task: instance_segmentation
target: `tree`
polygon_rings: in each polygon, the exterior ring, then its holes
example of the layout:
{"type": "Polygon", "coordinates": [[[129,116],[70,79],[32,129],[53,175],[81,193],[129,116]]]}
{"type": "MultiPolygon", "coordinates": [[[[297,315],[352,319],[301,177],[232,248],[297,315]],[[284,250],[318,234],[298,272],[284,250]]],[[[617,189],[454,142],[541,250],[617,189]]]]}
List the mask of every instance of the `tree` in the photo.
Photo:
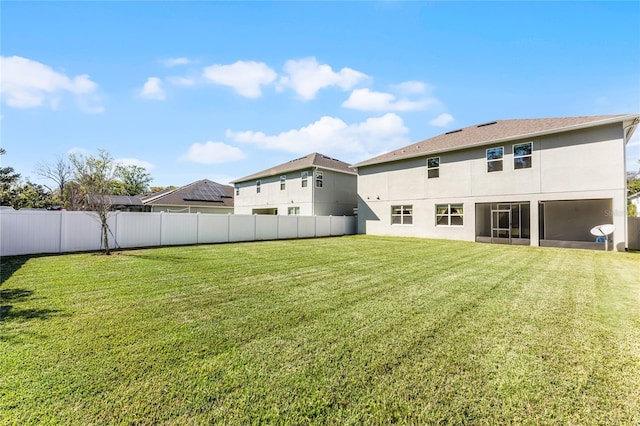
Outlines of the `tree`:
{"type": "Polygon", "coordinates": [[[14,186],[12,190],[12,197],[11,204],[15,209],[28,208],[49,209],[59,204],[60,200],[51,193],[52,192],[42,185],[33,183],[28,180],[24,183],[20,183],[14,186]]]}
{"type": "Polygon", "coordinates": [[[108,235],[110,230],[107,222],[109,212],[111,208],[111,196],[112,185],[117,176],[117,168],[111,155],[106,150],[99,150],[98,156],[71,155],[70,160],[74,170],[74,176],[79,188],[85,204],[85,209],[96,212],[101,226],[101,246],[103,246],[106,255],[110,254],[109,242],[108,235]]]}
{"type": "Polygon", "coordinates": [[[178,188],[179,187],[173,186],[169,186],[165,187],[159,186],[152,186],[150,189],[151,192],[154,193],[166,190],[173,190],[178,188]]]}
{"type": "MultiPolygon", "coordinates": [[[[0,167],[0,205],[10,205],[13,198],[11,191],[14,185],[18,183],[20,178],[20,174],[15,172],[12,167],[0,167]]],[[[6,154],[6,150],[0,147],[0,156],[6,154]]]]}
{"type": "Polygon", "coordinates": [[[65,187],[71,180],[73,176],[73,167],[68,158],[59,157],[53,164],[45,163],[38,163],[36,166],[35,173],[39,176],[52,181],[56,184],[58,193],[63,205],[68,208],[69,207],[65,195],[65,187]]]}
{"type": "MultiPolygon", "coordinates": [[[[640,171],[636,172],[627,172],[627,189],[628,195],[632,195],[636,193],[640,192],[640,171]]],[[[640,159],[639,162],[640,164],[640,159]]]]}
{"type": "Polygon", "coordinates": [[[152,178],[145,168],[135,165],[124,166],[119,164],[117,172],[120,179],[124,185],[124,194],[120,194],[132,196],[142,194],[149,191],[149,185],[153,179],[152,178]]]}

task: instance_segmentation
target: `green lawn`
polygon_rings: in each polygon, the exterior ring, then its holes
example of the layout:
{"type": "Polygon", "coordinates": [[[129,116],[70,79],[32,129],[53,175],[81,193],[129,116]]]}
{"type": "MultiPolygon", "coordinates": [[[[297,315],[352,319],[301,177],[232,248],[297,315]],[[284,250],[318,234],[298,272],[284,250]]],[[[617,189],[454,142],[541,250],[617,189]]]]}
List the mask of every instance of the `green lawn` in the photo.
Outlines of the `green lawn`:
{"type": "Polygon", "coordinates": [[[211,423],[346,424],[386,424],[394,422],[416,424],[638,424],[640,420],[640,254],[501,246],[434,240],[355,236],[336,238],[165,248],[125,251],[110,256],[76,255],[2,258],[0,342],[0,424],[207,424],[211,423]]]}

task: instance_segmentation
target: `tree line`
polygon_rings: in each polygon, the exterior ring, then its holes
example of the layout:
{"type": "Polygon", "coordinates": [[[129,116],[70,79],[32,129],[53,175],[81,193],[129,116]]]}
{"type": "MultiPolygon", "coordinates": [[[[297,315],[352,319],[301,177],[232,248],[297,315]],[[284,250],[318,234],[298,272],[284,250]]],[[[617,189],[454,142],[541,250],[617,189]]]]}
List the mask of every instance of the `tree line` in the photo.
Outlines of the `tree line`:
{"type": "MultiPolygon", "coordinates": [[[[164,189],[160,187],[149,187],[153,179],[145,168],[135,165],[123,165],[117,163],[106,150],[99,150],[97,155],[71,154],[67,157],[60,157],[52,162],[39,162],[33,172],[38,176],[50,182],[50,186],[35,183],[15,171],[13,167],[0,167],[0,205],[12,207],[16,209],[27,208],[79,210],[91,210],[91,196],[126,195],[133,196],[164,189]]],[[[0,147],[0,155],[4,155],[7,151],[0,147]]]]}
{"type": "MultiPolygon", "coordinates": [[[[12,206],[16,209],[25,208],[83,210],[95,212],[101,227],[101,246],[106,254],[110,254],[108,216],[112,206],[111,195],[126,195],[133,196],[165,188],[149,187],[153,177],[141,166],[117,164],[107,151],[99,150],[97,155],[70,154],[67,158],[60,157],[52,163],[38,163],[35,170],[36,174],[52,183],[51,187],[34,183],[29,179],[22,179],[21,174],[16,172],[13,167],[0,167],[0,206],[12,206]]],[[[7,151],[0,147],[0,155],[4,155],[7,151]]]]}

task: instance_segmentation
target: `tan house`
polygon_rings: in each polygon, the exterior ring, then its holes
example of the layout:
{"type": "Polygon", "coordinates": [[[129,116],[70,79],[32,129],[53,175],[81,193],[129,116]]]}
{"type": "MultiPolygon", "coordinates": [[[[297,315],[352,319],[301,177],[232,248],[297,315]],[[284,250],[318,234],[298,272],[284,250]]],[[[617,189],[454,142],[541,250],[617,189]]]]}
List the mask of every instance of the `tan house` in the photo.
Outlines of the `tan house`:
{"type": "Polygon", "coordinates": [[[355,165],[358,175],[358,229],[360,233],[436,238],[538,246],[603,247],[589,231],[593,226],[612,223],[615,227],[610,247],[624,251],[627,234],[626,208],[625,147],[640,119],[636,113],[603,116],[502,120],[479,124],[452,131],[370,159],[355,165]]]}
{"type": "Polygon", "coordinates": [[[147,207],[147,211],[156,212],[212,213],[219,214],[234,214],[234,208],[233,187],[204,179],[176,189],[163,191],[156,193],[144,195],[139,197],[143,204],[147,207]]]}
{"type": "Polygon", "coordinates": [[[314,153],[244,177],[230,182],[235,185],[235,214],[302,215],[308,216],[353,215],[356,204],[356,173],[347,163],[318,153],[314,153]]]}

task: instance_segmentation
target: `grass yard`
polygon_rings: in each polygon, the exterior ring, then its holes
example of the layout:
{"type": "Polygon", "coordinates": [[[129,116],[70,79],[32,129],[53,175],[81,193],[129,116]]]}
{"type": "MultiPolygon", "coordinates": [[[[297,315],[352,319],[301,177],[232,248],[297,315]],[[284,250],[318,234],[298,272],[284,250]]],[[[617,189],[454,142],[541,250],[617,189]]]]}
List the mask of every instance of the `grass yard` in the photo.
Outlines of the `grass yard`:
{"type": "Polygon", "coordinates": [[[0,294],[0,424],[228,424],[267,423],[290,424],[576,424],[640,424],[640,254],[487,245],[452,241],[356,236],[336,238],[134,250],[108,256],[80,255],[2,258],[0,294]]]}

